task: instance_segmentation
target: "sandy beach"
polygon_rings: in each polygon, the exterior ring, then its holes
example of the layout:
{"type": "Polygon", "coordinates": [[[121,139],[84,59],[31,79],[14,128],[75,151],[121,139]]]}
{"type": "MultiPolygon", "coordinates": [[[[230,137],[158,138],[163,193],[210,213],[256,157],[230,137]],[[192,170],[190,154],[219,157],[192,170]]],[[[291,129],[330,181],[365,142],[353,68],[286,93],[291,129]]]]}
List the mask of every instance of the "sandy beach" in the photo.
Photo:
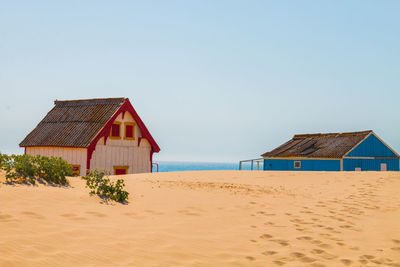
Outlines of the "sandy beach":
{"type": "Polygon", "coordinates": [[[390,172],[346,172],[340,173],[312,172],[203,171],[125,175],[126,190],[130,192],[129,204],[124,205],[113,202],[105,202],[97,196],[90,196],[81,178],[70,178],[70,187],[13,185],[0,184],[0,266],[272,266],[373,266],[377,265],[400,266],[400,173],[390,172]]]}

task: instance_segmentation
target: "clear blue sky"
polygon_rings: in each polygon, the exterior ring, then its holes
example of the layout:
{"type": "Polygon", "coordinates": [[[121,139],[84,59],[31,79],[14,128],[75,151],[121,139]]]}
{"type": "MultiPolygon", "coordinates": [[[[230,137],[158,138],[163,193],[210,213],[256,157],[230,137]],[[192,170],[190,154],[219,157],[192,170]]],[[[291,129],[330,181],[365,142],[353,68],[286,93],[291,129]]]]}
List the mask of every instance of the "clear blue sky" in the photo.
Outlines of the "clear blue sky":
{"type": "Polygon", "coordinates": [[[0,120],[1,126],[0,151],[10,153],[21,152],[18,145],[52,107],[54,99],[74,99],[104,97],[129,97],[162,150],[155,160],[218,161],[236,161],[240,159],[254,158],[289,139],[296,133],[355,131],[372,129],[394,149],[400,152],[400,1],[347,1],[112,1],[1,1],[0,14],[0,120]]]}

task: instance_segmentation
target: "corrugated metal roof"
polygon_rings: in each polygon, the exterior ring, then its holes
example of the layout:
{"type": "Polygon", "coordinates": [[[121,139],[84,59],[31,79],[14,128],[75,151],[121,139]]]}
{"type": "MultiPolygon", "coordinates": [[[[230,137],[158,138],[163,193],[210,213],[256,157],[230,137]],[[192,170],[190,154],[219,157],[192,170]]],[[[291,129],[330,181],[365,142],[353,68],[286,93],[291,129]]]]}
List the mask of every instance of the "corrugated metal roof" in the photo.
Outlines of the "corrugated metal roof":
{"type": "Polygon", "coordinates": [[[126,100],[126,98],[107,98],[105,99],[88,99],[84,100],[56,101],[54,107],[36,127],[26,137],[19,145],[23,147],[28,146],[50,146],[73,147],[88,147],[91,141],[107,122],[126,100]]]}
{"type": "Polygon", "coordinates": [[[262,157],[288,157],[292,158],[294,157],[317,158],[340,158],[355,146],[368,135],[372,132],[370,129],[369,131],[338,133],[329,133],[323,134],[319,133],[315,134],[304,134],[296,135],[290,140],[282,145],[271,151],[263,154],[262,157]]]}

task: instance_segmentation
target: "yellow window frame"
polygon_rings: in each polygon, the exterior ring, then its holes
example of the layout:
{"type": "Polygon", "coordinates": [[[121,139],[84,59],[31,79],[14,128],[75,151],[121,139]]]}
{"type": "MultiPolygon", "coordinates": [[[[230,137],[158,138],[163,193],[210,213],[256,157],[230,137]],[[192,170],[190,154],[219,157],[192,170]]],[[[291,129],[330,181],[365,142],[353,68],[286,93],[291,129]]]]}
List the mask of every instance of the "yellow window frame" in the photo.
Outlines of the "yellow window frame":
{"type": "Polygon", "coordinates": [[[301,161],[294,161],[294,168],[297,169],[301,169],[301,164],[302,166],[301,161]]]}
{"type": "Polygon", "coordinates": [[[124,140],[135,140],[135,129],[136,123],[130,122],[125,122],[124,125],[124,140]],[[127,125],[132,126],[132,137],[127,137],[126,134],[126,126],[129,126],[127,125]]]}
{"type": "Polygon", "coordinates": [[[116,175],[116,170],[119,169],[124,169],[126,172],[127,175],[128,173],[129,166],[113,166],[114,171],[114,175],[116,175]]]}
{"type": "Polygon", "coordinates": [[[114,121],[111,126],[110,129],[110,133],[109,138],[112,139],[121,139],[121,122],[114,121]],[[112,125],[114,125],[114,124],[119,126],[119,136],[113,136],[112,133],[112,125]]]}

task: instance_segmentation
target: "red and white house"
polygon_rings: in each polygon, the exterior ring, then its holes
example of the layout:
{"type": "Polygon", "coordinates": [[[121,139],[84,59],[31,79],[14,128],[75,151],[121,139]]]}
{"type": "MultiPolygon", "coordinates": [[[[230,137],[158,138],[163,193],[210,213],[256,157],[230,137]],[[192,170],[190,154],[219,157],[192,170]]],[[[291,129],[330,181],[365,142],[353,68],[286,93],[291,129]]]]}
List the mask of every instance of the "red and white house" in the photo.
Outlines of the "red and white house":
{"type": "Polygon", "coordinates": [[[161,151],[159,147],[131,104],[128,98],[109,98],[105,99],[95,99],[60,101],[55,100],[55,106],[35,128],[25,138],[19,145],[25,148],[25,153],[31,155],[54,156],[63,158],[73,166],[75,174],[84,175],[89,170],[105,170],[117,175],[122,174],[151,172],[153,153],[161,151]]]}

